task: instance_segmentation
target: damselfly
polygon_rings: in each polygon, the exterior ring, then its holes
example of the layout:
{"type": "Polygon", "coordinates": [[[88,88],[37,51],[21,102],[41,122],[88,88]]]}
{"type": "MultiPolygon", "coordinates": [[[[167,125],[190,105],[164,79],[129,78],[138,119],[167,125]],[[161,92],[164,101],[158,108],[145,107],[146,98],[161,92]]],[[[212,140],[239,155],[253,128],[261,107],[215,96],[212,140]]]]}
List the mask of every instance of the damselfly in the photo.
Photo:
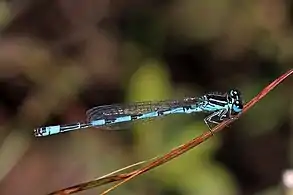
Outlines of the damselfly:
{"type": "Polygon", "coordinates": [[[51,135],[74,130],[95,127],[110,130],[114,130],[121,129],[121,124],[127,124],[134,121],[143,120],[161,117],[173,114],[187,114],[201,112],[210,113],[210,115],[205,118],[204,121],[211,131],[211,124],[218,124],[224,120],[232,118],[238,115],[243,110],[243,103],[240,92],[236,89],[232,89],[226,93],[210,93],[197,98],[193,97],[185,98],[181,100],[172,100],[152,102],[138,102],[130,104],[118,104],[98,106],[90,109],[86,112],[87,118],[87,122],[83,123],[80,122],[72,124],[50,126],[38,128],[34,130],[34,134],[38,137],[51,135]]]}

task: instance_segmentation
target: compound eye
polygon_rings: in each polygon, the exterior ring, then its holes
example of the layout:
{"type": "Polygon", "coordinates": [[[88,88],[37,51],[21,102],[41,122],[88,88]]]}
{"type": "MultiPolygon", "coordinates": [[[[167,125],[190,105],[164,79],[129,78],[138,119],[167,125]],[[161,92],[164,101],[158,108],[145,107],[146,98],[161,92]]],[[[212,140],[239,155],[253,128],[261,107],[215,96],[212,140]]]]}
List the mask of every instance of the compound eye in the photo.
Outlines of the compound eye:
{"type": "Polygon", "coordinates": [[[230,96],[233,97],[235,97],[239,95],[237,90],[231,90],[230,92],[230,96]]]}
{"type": "Polygon", "coordinates": [[[236,105],[240,107],[243,108],[243,107],[242,103],[238,100],[236,100],[235,102],[235,106],[236,105]]]}
{"type": "Polygon", "coordinates": [[[240,113],[242,111],[243,107],[243,106],[238,100],[234,102],[236,103],[233,104],[233,111],[237,113],[240,113]]]}

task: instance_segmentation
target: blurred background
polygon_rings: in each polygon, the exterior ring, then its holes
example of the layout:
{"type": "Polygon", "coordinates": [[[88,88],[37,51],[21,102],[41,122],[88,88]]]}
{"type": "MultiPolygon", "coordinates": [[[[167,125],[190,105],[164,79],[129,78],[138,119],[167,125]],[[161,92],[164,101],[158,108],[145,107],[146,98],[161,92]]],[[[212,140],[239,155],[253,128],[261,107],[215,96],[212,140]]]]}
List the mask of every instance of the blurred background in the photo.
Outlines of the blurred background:
{"type": "MultiPolygon", "coordinates": [[[[236,0],[128,0],[120,1],[98,0],[12,0],[0,2],[0,145],[0,195],[40,195],[96,178],[130,164],[162,154],[208,130],[201,115],[173,116],[143,124],[136,124],[128,130],[116,131],[104,131],[92,128],[37,139],[33,135],[33,129],[40,126],[71,123],[86,120],[85,110],[98,105],[139,101],[183,98],[189,96],[198,96],[211,91],[224,92],[232,88],[240,89],[246,102],[277,77],[292,67],[293,51],[293,1],[277,0],[236,0]]],[[[152,171],[137,178],[115,190],[110,194],[145,195],[250,195],[275,195],[283,194],[281,182],[283,172],[293,166],[293,130],[292,78],[289,78],[227,129],[180,157],[152,171]]],[[[99,194],[104,188],[97,188],[80,193],[84,195],[99,194]]]]}

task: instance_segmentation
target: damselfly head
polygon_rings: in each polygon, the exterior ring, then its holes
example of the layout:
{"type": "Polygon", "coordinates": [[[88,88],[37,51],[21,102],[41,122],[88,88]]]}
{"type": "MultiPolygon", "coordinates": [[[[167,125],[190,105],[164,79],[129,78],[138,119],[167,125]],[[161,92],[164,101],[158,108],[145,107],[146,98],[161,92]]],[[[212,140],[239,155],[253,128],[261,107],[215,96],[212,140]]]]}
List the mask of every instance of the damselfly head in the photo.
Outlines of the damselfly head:
{"type": "Polygon", "coordinates": [[[235,89],[231,89],[228,93],[227,95],[229,100],[232,105],[232,110],[234,114],[237,114],[241,112],[243,108],[243,101],[241,96],[241,92],[239,90],[235,89]]]}

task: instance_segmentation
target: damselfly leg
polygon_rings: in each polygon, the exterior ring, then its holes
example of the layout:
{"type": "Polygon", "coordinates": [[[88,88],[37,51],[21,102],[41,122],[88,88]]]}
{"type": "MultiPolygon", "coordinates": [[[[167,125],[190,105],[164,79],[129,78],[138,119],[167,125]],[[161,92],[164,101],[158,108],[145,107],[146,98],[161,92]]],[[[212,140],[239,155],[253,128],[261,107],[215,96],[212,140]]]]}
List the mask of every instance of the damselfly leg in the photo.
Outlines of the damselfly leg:
{"type": "Polygon", "coordinates": [[[212,134],[213,135],[215,134],[212,131],[212,129],[210,125],[212,122],[212,124],[216,124],[216,125],[223,121],[224,120],[230,118],[228,115],[227,117],[228,109],[223,109],[213,113],[204,119],[205,124],[208,126],[209,130],[212,134]]]}

